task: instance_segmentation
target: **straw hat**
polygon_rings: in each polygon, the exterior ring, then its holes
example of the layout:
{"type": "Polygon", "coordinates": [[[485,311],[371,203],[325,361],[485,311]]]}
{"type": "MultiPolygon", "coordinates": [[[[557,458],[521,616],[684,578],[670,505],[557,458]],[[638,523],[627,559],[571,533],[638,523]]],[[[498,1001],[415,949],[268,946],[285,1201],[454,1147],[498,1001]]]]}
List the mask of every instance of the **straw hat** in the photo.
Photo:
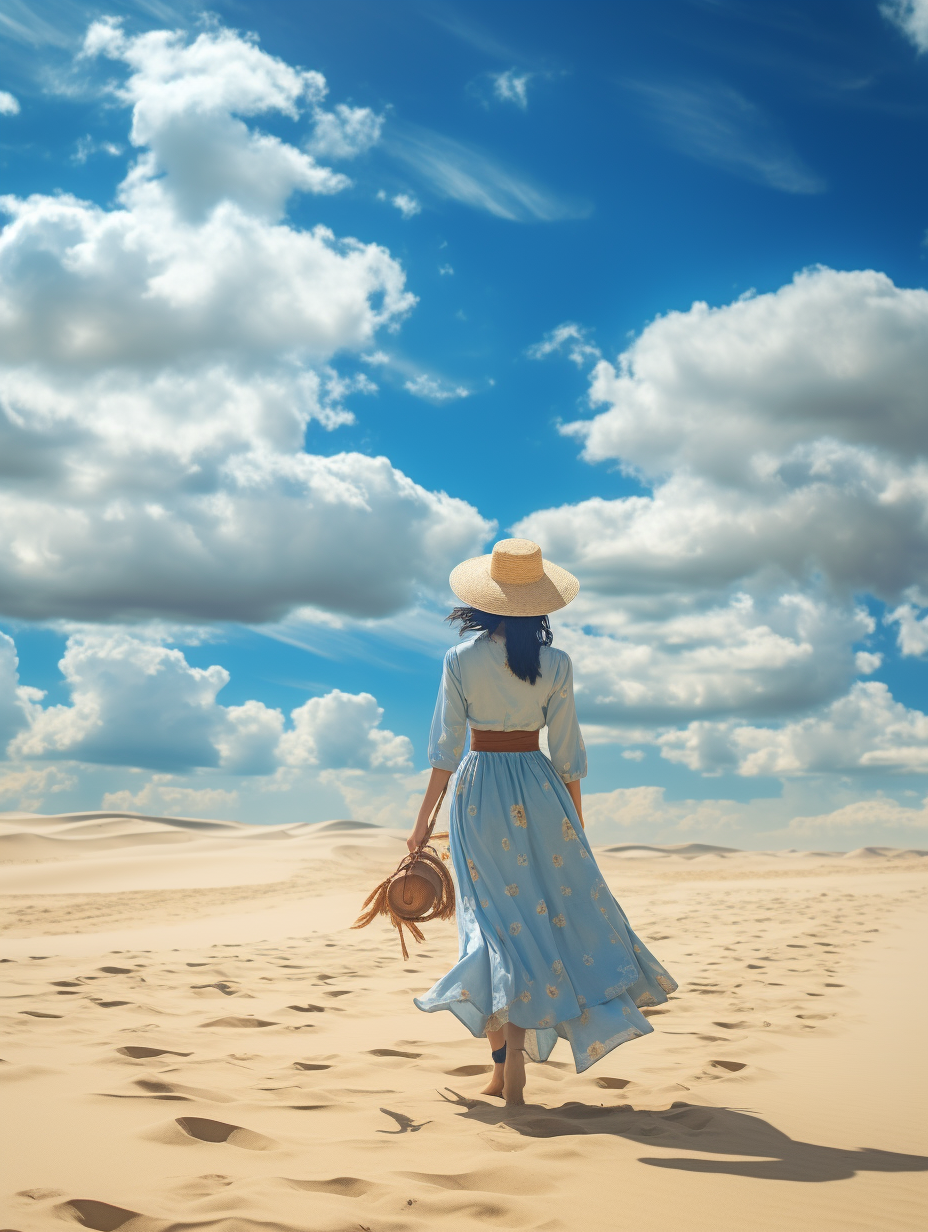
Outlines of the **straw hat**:
{"type": "Polygon", "coordinates": [[[505,616],[540,616],[561,609],[575,598],[579,590],[579,582],[571,573],[543,558],[540,546],[528,539],[507,539],[496,544],[491,554],[469,559],[458,565],[450,575],[450,586],[454,593],[467,604],[491,614],[505,616]]]}

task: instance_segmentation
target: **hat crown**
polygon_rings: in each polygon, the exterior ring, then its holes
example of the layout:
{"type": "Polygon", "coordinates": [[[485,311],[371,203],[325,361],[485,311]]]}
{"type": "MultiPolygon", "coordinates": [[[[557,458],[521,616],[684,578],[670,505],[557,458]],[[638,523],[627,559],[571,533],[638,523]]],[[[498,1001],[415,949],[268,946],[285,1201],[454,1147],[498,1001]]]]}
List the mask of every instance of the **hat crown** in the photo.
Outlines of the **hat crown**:
{"type": "Polygon", "coordinates": [[[544,577],[544,564],[540,546],[531,540],[515,538],[500,541],[493,548],[489,570],[491,578],[498,583],[516,585],[536,583],[544,577]]]}

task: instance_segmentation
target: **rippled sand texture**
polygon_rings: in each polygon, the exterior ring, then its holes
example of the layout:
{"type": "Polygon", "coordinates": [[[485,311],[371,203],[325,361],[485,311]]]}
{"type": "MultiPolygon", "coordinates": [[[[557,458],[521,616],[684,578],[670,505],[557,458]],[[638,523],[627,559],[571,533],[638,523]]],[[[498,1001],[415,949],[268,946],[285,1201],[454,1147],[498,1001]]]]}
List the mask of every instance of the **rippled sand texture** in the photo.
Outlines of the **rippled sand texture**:
{"type": "Polygon", "coordinates": [[[648,1010],[657,1033],[618,1049],[580,1078],[561,1043],[547,1065],[529,1065],[528,1107],[512,1110],[478,1093],[490,1068],[487,1044],[462,1036],[450,1015],[423,1016],[410,1003],[454,960],[454,927],[430,925],[427,942],[405,964],[387,926],[348,930],[362,899],[403,850],[401,835],[348,823],[272,828],[94,814],[67,818],[0,817],[2,911],[0,1036],[3,1136],[0,1228],[24,1232],[76,1226],[127,1232],[341,1232],[502,1228],[611,1231],[634,1224],[690,1232],[921,1229],[928,1219],[924,959],[928,857],[876,847],[857,853],[744,853],[693,844],[676,848],[616,847],[598,852],[606,876],[637,928],[682,984],[667,1006],[648,1010]]]}

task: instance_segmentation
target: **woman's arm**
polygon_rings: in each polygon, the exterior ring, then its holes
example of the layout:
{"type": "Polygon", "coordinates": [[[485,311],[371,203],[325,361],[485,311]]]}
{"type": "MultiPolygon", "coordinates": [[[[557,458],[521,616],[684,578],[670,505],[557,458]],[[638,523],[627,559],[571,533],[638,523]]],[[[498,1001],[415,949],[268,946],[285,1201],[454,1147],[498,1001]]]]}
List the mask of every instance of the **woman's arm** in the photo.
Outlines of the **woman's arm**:
{"type": "Polygon", "coordinates": [[[452,771],[439,769],[432,767],[431,775],[415,825],[407,842],[408,849],[412,852],[420,845],[425,836],[431,816],[440,795],[451,777],[452,771]]]}
{"type": "Polygon", "coordinates": [[[585,824],[583,820],[581,801],[581,789],[579,780],[575,780],[564,783],[567,789],[573,802],[582,827],[585,829],[585,824]]]}

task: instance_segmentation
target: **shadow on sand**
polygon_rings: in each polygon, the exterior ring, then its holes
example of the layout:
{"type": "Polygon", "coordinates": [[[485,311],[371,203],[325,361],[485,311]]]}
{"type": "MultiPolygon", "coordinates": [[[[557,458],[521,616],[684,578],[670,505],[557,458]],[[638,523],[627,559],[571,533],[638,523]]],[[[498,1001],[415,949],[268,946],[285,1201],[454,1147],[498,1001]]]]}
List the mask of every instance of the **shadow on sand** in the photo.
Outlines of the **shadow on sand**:
{"type": "Polygon", "coordinates": [[[572,1101],[551,1109],[529,1104],[517,1110],[462,1096],[449,1089],[444,1098],[462,1109],[462,1117],[526,1137],[545,1138],[591,1134],[608,1134],[660,1148],[743,1157],[729,1160],[688,1157],[639,1157],[640,1162],[655,1167],[710,1174],[722,1174],[778,1181],[821,1182],[847,1179],[859,1172],[928,1172],[928,1157],[872,1149],[848,1150],[795,1141],[761,1118],[734,1109],[710,1107],[678,1102],[665,1111],[639,1111],[628,1105],[605,1107],[572,1101]]]}

